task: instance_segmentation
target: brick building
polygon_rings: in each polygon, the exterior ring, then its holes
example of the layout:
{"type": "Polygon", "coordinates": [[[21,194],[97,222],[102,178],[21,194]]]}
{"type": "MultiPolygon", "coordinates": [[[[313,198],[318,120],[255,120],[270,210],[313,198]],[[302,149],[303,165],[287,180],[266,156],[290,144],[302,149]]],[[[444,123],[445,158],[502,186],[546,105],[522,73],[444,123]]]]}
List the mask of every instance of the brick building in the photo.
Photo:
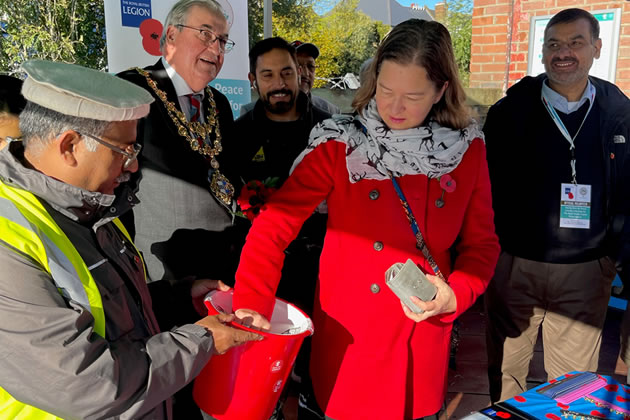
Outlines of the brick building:
{"type": "Polygon", "coordinates": [[[615,83],[630,97],[630,0],[474,0],[472,27],[470,88],[485,88],[506,89],[527,75],[530,26],[532,16],[552,15],[566,8],[577,7],[592,11],[615,9],[621,9],[621,20],[617,58],[615,83]]]}

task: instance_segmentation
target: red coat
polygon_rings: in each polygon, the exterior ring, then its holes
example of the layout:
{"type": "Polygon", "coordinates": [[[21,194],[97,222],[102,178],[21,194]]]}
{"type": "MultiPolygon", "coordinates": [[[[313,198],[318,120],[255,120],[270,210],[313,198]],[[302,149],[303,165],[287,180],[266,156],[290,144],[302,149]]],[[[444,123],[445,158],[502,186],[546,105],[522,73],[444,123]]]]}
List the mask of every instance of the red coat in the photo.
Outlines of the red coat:
{"type": "Polygon", "coordinates": [[[311,372],[317,402],[328,416],[338,420],[387,418],[392,420],[415,418],[437,413],[445,398],[452,321],[472,305],[484,291],[493,273],[499,253],[499,245],[494,230],[490,186],[483,142],[476,138],[451,176],[457,183],[455,192],[444,194],[445,207],[439,208],[434,203],[443,193],[438,181],[422,175],[407,175],[398,179],[434,258],[454,291],[457,299],[457,313],[434,317],[417,324],[405,316],[398,299],[385,284],[384,272],[394,263],[412,259],[428,273],[433,273],[416,245],[416,241],[391,181],[362,180],[351,184],[348,179],[345,144],[333,140],[323,144],[307,155],[284,185],[272,198],[253,225],[242,253],[236,279],[234,308],[252,308],[269,316],[284,256],[283,251],[297,233],[301,224],[323,199],[327,200],[329,212],[327,232],[321,257],[318,291],[313,318],[315,330],[312,343],[311,372]],[[457,240],[458,256],[452,265],[450,249],[457,240]]]}

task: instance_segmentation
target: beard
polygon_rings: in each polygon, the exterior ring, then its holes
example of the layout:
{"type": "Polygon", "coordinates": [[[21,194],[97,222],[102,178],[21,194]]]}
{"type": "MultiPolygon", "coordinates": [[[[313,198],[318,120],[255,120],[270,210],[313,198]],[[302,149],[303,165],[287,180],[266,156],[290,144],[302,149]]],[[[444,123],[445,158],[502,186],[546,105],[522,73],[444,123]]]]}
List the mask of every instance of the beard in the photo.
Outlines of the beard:
{"type": "Polygon", "coordinates": [[[293,107],[296,99],[296,95],[291,91],[287,89],[283,89],[279,90],[273,91],[264,96],[260,95],[264,108],[269,112],[273,114],[283,114],[290,111],[293,107]],[[288,95],[289,99],[288,101],[279,101],[275,103],[271,103],[270,97],[275,94],[284,94],[288,95]]]}

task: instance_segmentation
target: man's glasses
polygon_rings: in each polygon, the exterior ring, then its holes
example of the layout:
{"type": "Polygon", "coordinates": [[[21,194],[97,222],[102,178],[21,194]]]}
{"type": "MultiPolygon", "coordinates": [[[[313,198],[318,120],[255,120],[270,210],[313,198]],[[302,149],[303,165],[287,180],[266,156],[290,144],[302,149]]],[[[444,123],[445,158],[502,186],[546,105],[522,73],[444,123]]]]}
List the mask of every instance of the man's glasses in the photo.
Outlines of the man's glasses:
{"type": "Polygon", "coordinates": [[[566,46],[569,50],[576,51],[580,50],[589,44],[585,39],[579,38],[571,41],[567,43],[554,40],[550,40],[544,43],[543,47],[553,52],[557,52],[561,50],[566,46]]]}
{"type": "Polygon", "coordinates": [[[219,36],[209,29],[197,28],[181,24],[177,24],[176,26],[189,29],[194,30],[199,32],[198,38],[208,47],[216,41],[219,40],[219,46],[221,51],[225,53],[229,53],[235,46],[235,42],[231,40],[226,37],[219,36]]]}
{"type": "Polygon", "coordinates": [[[123,169],[127,169],[136,160],[138,155],[142,148],[142,145],[138,143],[131,144],[124,149],[122,149],[112,145],[97,137],[89,134],[77,132],[79,135],[87,137],[112,150],[123,155],[126,158],[123,165],[123,169]]]}

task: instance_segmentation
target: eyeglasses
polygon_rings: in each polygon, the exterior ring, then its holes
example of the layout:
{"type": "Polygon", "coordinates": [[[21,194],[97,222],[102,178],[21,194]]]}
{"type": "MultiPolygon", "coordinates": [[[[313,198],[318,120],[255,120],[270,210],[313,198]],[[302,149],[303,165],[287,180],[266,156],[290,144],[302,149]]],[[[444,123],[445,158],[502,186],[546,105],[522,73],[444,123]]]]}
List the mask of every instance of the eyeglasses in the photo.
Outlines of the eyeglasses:
{"type": "Polygon", "coordinates": [[[576,51],[580,50],[589,44],[585,39],[579,38],[571,41],[567,43],[554,40],[550,40],[544,43],[543,46],[550,51],[555,52],[562,50],[566,46],[569,50],[576,51]]]}
{"type": "Polygon", "coordinates": [[[127,169],[136,160],[138,155],[142,148],[142,145],[138,143],[131,144],[124,149],[119,148],[110,144],[99,138],[95,136],[88,134],[77,132],[79,135],[87,137],[112,150],[116,152],[121,154],[126,157],[125,161],[123,165],[123,169],[127,169]]]}
{"type": "Polygon", "coordinates": [[[207,29],[197,28],[181,24],[178,24],[174,26],[191,29],[199,32],[198,38],[208,47],[216,41],[219,40],[219,46],[221,51],[225,53],[229,53],[235,46],[235,42],[226,37],[219,36],[211,30],[207,29]]]}

